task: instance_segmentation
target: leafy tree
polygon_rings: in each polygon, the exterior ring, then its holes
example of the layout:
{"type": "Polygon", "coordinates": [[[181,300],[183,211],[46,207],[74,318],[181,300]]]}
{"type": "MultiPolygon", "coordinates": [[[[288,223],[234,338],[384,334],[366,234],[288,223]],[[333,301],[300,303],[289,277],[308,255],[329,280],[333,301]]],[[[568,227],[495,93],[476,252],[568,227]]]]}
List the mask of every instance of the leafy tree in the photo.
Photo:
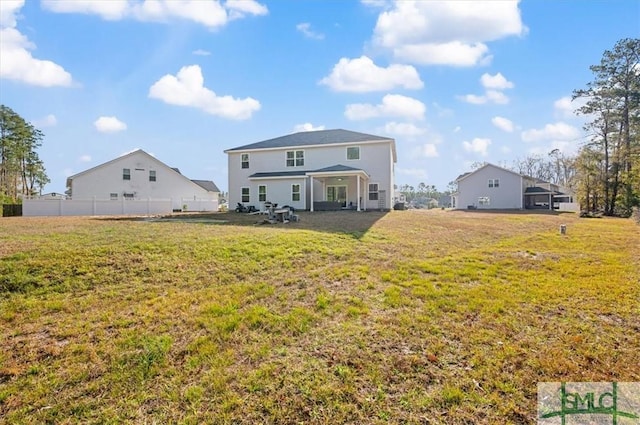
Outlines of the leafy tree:
{"type": "Polygon", "coordinates": [[[4,105],[0,105],[0,197],[5,202],[16,202],[23,196],[29,196],[38,193],[50,181],[46,174],[44,166],[37,153],[37,149],[42,146],[43,133],[25,120],[10,108],[4,105]]]}
{"type": "MultiPolygon", "coordinates": [[[[574,91],[573,98],[584,98],[587,103],[576,111],[592,119],[584,126],[590,135],[590,140],[583,148],[585,158],[592,158],[598,152],[600,164],[599,169],[600,181],[594,186],[599,192],[590,194],[595,199],[602,199],[599,203],[590,202],[586,205],[591,209],[595,206],[602,209],[606,215],[630,215],[632,207],[640,203],[640,174],[637,170],[640,164],[640,39],[624,39],[617,42],[613,49],[605,51],[599,65],[594,65],[590,67],[595,79],[587,84],[587,88],[574,91]]],[[[584,188],[588,185],[584,182],[580,182],[584,188]]],[[[583,171],[580,178],[586,178],[583,171]]]]}

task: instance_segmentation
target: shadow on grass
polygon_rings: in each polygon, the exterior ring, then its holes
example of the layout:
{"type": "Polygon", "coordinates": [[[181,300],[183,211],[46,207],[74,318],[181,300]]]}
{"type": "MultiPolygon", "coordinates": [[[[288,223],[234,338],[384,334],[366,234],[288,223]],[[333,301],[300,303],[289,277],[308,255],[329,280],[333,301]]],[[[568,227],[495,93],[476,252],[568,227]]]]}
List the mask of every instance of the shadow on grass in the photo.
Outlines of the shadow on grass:
{"type": "Polygon", "coordinates": [[[286,230],[309,230],[336,233],[349,234],[356,238],[360,238],[379,220],[389,213],[389,211],[324,211],[318,212],[296,211],[299,221],[269,223],[265,215],[230,212],[204,213],[176,213],[168,215],[149,217],[101,217],[95,219],[114,221],[136,221],[168,223],[186,223],[229,226],[245,226],[250,227],[261,226],[286,230]]]}

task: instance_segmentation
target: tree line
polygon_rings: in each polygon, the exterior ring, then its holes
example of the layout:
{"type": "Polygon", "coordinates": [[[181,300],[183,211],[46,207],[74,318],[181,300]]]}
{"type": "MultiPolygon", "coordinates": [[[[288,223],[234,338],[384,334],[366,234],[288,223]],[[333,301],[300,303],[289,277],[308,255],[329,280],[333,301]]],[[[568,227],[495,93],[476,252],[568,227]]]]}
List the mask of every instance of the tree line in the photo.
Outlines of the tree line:
{"type": "Polygon", "coordinates": [[[18,203],[24,196],[31,196],[39,193],[49,181],[43,162],[38,156],[37,149],[41,147],[44,135],[41,131],[25,120],[10,108],[4,105],[0,105],[0,204],[18,203]]]}
{"type": "MultiPolygon", "coordinates": [[[[634,207],[640,206],[640,39],[623,39],[618,41],[612,50],[605,50],[600,64],[589,67],[595,78],[585,88],[573,91],[573,100],[581,99],[582,106],[574,112],[586,118],[584,129],[587,135],[586,142],[581,146],[576,155],[568,155],[556,149],[545,155],[530,155],[511,164],[497,164],[503,167],[539,180],[559,185],[573,191],[584,213],[600,213],[610,216],[630,216],[634,207]]],[[[427,193],[407,185],[400,186],[400,191],[410,198],[438,193],[435,187],[419,184],[430,189],[427,193]]],[[[455,182],[450,182],[445,193],[456,192],[455,182]]],[[[477,162],[471,165],[472,171],[485,164],[477,162]]]]}
{"type": "Polygon", "coordinates": [[[573,99],[581,99],[586,103],[576,111],[589,119],[584,128],[588,134],[588,141],[580,150],[576,158],[576,188],[583,210],[613,215],[630,216],[633,207],[640,205],[640,39],[624,39],[617,42],[613,49],[605,51],[600,64],[589,67],[594,75],[594,80],[587,84],[587,88],[574,90],[573,99]]]}

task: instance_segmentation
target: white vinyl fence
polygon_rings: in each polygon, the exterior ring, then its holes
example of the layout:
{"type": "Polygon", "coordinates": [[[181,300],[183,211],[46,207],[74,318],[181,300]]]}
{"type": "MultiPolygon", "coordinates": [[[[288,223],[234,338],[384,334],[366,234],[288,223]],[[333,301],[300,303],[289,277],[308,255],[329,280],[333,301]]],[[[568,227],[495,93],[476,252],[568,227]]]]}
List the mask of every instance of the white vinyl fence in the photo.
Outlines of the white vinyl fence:
{"type": "Polygon", "coordinates": [[[580,212],[580,205],[577,203],[559,202],[561,203],[555,203],[555,206],[557,206],[557,211],[580,212]]]}
{"type": "Polygon", "coordinates": [[[23,199],[23,216],[82,216],[137,215],[169,214],[175,210],[200,212],[217,211],[218,205],[217,200],[196,200],[190,199],[179,202],[171,199],[125,199],[115,200],[93,199],[76,199],[72,200],[58,199],[23,199]]]}

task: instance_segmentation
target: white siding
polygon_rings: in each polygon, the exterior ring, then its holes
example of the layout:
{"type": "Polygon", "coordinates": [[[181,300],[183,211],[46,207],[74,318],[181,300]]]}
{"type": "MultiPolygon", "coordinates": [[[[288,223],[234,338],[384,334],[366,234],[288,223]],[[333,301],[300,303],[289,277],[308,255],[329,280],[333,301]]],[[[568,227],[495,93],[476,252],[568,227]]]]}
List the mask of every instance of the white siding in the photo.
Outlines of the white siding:
{"type": "Polygon", "coordinates": [[[522,177],[514,173],[489,164],[467,176],[458,182],[457,209],[467,209],[469,205],[480,209],[519,209],[523,208],[523,196],[522,177]],[[499,187],[489,187],[489,179],[493,180],[499,179],[499,187]],[[489,205],[480,205],[479,198],[489,198],[489,205]]]}
{"type": "Polygon", "coordinates": [[[93,199],[104,200],[110,200],[112,192],[117,194],[117,201],[121,200],[125,193],[133,195],[133,199],[139,200],[150,199],[172,199],[174,209],[181,209],[187,201],[206,200],[217,201],[218,192],[209,192],[179,173],[142,151],[137,151],[74,176],[71,181],[71,194],[73,200],[93,199]],[[123,171],[127,167],[130,171],[130,180],[123,180],[123,171]],[[150,170],[155,171],[156,181],[150,181],[149,175],[150,170]]]}
{"type": "MultiPolygon", "coordinates": [[[[241,199],[241,187],[251,187],[251,203],[258,208],[258,185],[265,184],[265,180],[249,180],[249,175],[264,172],[312,171],[340,164],[350,167],[361,169],[370,174],[370,182],[378,183],[380,190],[386,191],[386,208],[392,208],[393,180],[393,163],[392,142],[374,142],[291,148],[266,149],[253,151],[228,151],[229,189],[229,205],[233,208],[241,199]],[[287,167],[286,152],[304,150],[304,167],[287,167]],[[347,160],[347,147],[360,146],[360,160],[347,160]],[[241,169],[241,158],[243,153],[249,153],[249,168],[241,169]]],[[[268,200],[283,205],[288,204],[298,208],[310,209],[310,200],[309,178],[293,177],[287,179],[273,179],[268,181],[268,200]],[[292,204],[290,190],[291,182],[302,182],[302,198],[299,207],[292,204]]],[[[323,200],[325,195],[324,188],[328,185],[347,185],[348,200],[356,204],[357,200],[356,179],[353,177],[339,183],[336,179],[329,179],[323,184],[314,178],[314,200],[323,200]]],[[[378,208],[378,201],[368,201],[367,182],[361,181],[361,194],[363,206],[369,209],[378,208]]]]}

